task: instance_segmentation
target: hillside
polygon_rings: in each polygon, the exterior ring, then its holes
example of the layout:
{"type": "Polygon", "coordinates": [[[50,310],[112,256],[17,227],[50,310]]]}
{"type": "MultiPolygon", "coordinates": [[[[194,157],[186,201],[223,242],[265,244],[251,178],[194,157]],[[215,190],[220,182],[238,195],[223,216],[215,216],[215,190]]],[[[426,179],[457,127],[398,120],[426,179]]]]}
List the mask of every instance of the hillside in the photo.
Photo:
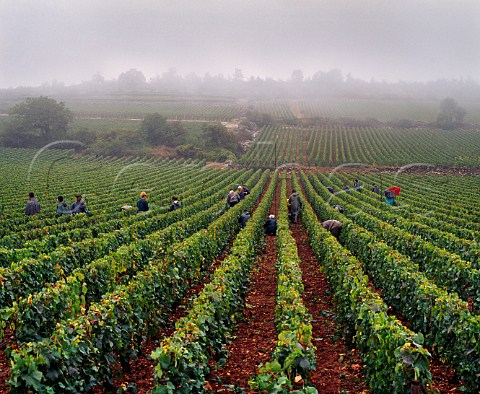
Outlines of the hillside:
{"type": "Polygon", "coordinates": [[[478,175],[451,176],[428,166],[400,170],[347,166],[326,170],[282,166],[280,172],[244,168],[218,169],[200,161],[182,160],[74,156],[71,151],[1,149],[2,218],[0,248],[2,286],[0,294],[3,322],[2,369],[5,383],[0,392],[45,391],[47,386],[59,393],[68,384],[72,393],[90,387],[97,393],[121,389],[139,391],[194,384],[199,388],[251,392],[247,383],[257,373],[256,387],[276,379],[297,388],[315,386],[318,392],[383,392],[393,382],[406,391],[413,380],[444,393],[476,390],[477,351],[470,341],[479,334],[478,305],[478,277],[480,193],[478,175]],[[55,218],[56,196],[63,195],[70,204],[79,192],[85,198],[89,213],[55,218]],[[304,205],[300,224],[288,222],[286,200],[293,187],[302,192],[304,205]],[[225,210],[225,193],[240,184],[248,184],[252,193],[233,209],[225,210]],[[375,182],[381,190],[394,184],[402,189],[395,207],[387,206],[382,196],[370,191],[375,182]],[[125,204],[134,206],[140,191],[146,191],[151,210],[142,215],[120,209],[125,204]],[[34,217],[24,216],[25,193],[34,190],[42,211],[34,217]],[[324,219],[338,218],[344,225],[338,241],[318,224],[324,219]],[[276,237],[263,236],[264,219],[274,212],[280,226],[276,237]],[[240,230],[236,218],[246,208],[253,214],[245,229],[240,230]],[[178,196],[183,206],[179,211],[167,212],[172,195],[178,196]],[[293,363],[278,369],[266,361],[282,360],[290,353],[293,363]],[[362,189],[343,191],[356,177],[362,189]],[[335,203],[345,207],[345,215],[333,210],[335,203]],[[273,368],[267,373],[259,364],[273,368]]]}

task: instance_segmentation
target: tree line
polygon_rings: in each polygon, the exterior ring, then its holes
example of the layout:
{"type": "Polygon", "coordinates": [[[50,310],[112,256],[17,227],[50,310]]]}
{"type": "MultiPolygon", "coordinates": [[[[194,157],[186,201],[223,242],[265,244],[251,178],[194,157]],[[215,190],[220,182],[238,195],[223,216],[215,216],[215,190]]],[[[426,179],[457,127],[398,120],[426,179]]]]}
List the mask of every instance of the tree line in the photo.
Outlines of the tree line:
{"type": "MultiPolygon", "coordinates": [[[[15,105],[10,109],[8,119],[0,130],[0,145],[12,147],[41,147],[52,142],[57,142],[56,147],[71,147],[71,139],[81,143],[75,146],[77,150],[84,146],[92,153],[106,155],[152,155],[159,146],[171,150],[168,155],[172,155],[189,158],[196,158],[223,162],[227,160],[235,161],[245,150],[245,142],[253,138],[251,133],[266,125],[274,122],[271,116],[251,110],[246,112],[237,130],[231,131],[220,123],[204,123],[201,134],[195,143],[187,142],[187,131],[181,122],[168,122],[165,117],[157,113],[145,115],[137,130],[114,129],[104,133],[98,133],[88,130],[83,130],[73,133],[69,131],[69,124],[74,118],[73,112],[65,106],[65,102],[58,102],[51,98],[42,96],[28,98],[24,101],[15,105]]],[[[443,129],[452,130],[462,126],[467,111],[449,96],[440,103],[440,109],[435,126],[443,129]]],[[[324,122],[340,122],[344,125],[357,125],[363,120],[347,119],[310,119],[301,121],[312,124],[324,122]]],[[[415,127],[415,123],[407,119],[403,119],[389,126],[404,128],[415,127]]],[[[372,126],[371,122],[379,122],[374,119],[367,120],[365,126],[372,126]]]]}
{"type": "Polygon", "coordinates": [[[202,76],[192,73],[184,76],[179,74],[172,68],[148,79],[142,71],[132,68],[120,74],[117,78],[107,79],[100,73],[96,73],[89,80],[69,86],[57,81],[46,83],[39,87],[21,87],[1,90],[5,94],[25,94],[29,95],[69,93],[79,94],[132,92],[141,93],[158,93],[190,95],[210,95],[230,97],[257,97],[261,99],[339,97],[389,99],[413,99],[440,100],[450,95],[463,100],[477,100],[480,95],[480,84],[471,78],[459,79],[441,79],[425,82],[404,81],[390,82],[374,79],[367,81],[355,77],[350,74],[344,75],[341,70],[318,71],[310,75],[305,75],[301,69],[293,70],[290,77],[286,79],[279,79],[255,77],[245,78],[241,69],[235,69],[233,73],[228,75],[207,73],[202,76]]]}
{"type": "Polygon", "coordinates": [[[72,148],[72,140],[81,143],[73,145],[76,150],[86,149],[92,153],[106,155],[145,155],[154,154],[156,149],[161,147],[168,150],[168,155],[217,161],[234,160],[243,153],[242,142],[251,137],[249,133],[245,133],[245,128],[232,132],[220,123],[205,123],[202,127],[201,136],[193,143],[187,143],[187,136],[188,132],[181,122],[168,122],[165,117],[157,113],[147,114],[141,122],[137,130],[113,129],[107,132],[98,133],[87,129],[72,132],[69,127],[74,118],[74,114],[64,103],[45,96],[30,97],[10,109],[7,121],[3,123],[0,129],[0,142],[2,146],[26,148],[38,148],[54,142],[57,148],[72,148]]]}

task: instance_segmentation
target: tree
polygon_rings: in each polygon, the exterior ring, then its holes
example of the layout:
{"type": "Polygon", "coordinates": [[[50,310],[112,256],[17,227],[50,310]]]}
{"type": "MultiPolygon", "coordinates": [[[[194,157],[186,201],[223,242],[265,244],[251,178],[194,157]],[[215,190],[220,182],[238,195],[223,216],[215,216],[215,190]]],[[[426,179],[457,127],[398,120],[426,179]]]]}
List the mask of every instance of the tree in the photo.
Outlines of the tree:
{"type": "Polygon", "coordinates": [[[204,146],[209,149],[222,148],[227,148],[234,142],[234,138],[228,131],[226,127],[221,124],[208,124],[203,127],[204,146]]]}
{"type": "MultiPolygon", "coordinates": [[[[13,118],[12,122],[9,128],[11,132],[18,130],[25,137],[31,137],[40,143],[47,143],[64,137],[67,131],[69,123],[73,120],[73,114],[69,109],[65,107],[65,103],[57,101],[47,97],[41,96],[36,98],[27,98],[24,102],[17,104],[11,108],[9,113],[13,118]]],[[[31,145],[27,140],[25,146],[31,145]]]]}
{"type": "Polygon", "coordinates": [[[91,81],[92,84],[97,86],[102,85],[105,83],[105,79],[101,72],[97,72],[92,76],[91,81]]]}
{"type": "Polygon", "coordinates": [[[132,156],[144,154],[145,150],[141,143],[141,136],[137,133],[133,133],[127,129],[113,129],[109,131],[101,134],[89,147],[89,151],[96,154],[119,156],[129,155],[132,156]]]}
{"type": "Polygon", "coordinates": [[[186,142],[187,132],[187,131],[183,125],[178,121],[174,122],[169,125],[169,134],[166,139],[172,142],[172,146],[178,146],[183,144],[186,142]]]}
{"type": "Polygon", "coordinates": [[[453,98],[447,97],[440,104],[440,113],[437,117],[437,126],[443,129],[449,130],[457,128],[462,125],[467,112],[463,107],[459,106],[457,102],[453,98]]]}
{"type": "Polygon", "coordinates": [[[220,124],[208,124],[203,127],[203,131],[202,135],[205,149],[212,151],[223,151],[222,156],[227,151],[231,152],[233,157],[237,154],[241,153],[241,146],[236,139],[234,134],[228,131],[228,130],[224,125],[220,124]]]}
{"type": "Polygon", "coordinates": [[[174,147],[185,143],[186,135],[186,130],[179,122],[175,122],[172,124],[167,123],[167,119],[158,113],[154,113],[145,116],[140,128],[140,133],[150,145],[164,145],[174,147]]]}
{"type": "Polygon", "coordinates": [[[258,129],[268,124],[272,124],[274,120],[272,116],[270,114],[264,113],[259,112],[255,110],[248,110],[245,116],[248,121],[251,122],[255,123],[257,129],[258,129]]]}
{"type": "Polygon", "coordinates": [[[304,76],[303,71],[299,69],[294,69],[291,75],[291,80],[298,83],[303,82],[304,78],[304,76]]]}
{"type": "Polygon", "coordinates": [[[118,83],[121,89],[132,91],[143,90],[146,85],[146,79],[143,73],[140,71],[133,68],[119,75],[118,79],[118,83]]]}
{"type": "Polygon", "coordinates": [[[151,145],[155,145],[166,144],[166,138],[168,126],[166,118],[158,113],[153,113],[145,116],[140,128],[140,132],[148,143],[151,145]]]}

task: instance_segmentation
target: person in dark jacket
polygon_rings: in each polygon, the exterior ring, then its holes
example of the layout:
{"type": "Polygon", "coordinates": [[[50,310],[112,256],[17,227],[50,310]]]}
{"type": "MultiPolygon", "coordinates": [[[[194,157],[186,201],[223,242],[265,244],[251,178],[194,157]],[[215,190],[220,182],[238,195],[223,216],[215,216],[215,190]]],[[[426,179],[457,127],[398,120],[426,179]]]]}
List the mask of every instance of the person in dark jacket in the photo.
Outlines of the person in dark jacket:
{"type": "Polygon", "coordinates": [[[240,197],[237,192],[234,191],[234,189],[230,189],[226,199],[226,204],[227,202],[228,207],[233,207],[240,201],[240,197]]]}
{"type": "Polygon", "coordinates": [[[321,223],[322,227],[329,231],[332,235],[338,239],[343,224],[339,221],[335,220],[327,220],[321,223]]]}
{"type": "Polygon", "coordinates": [[[272,214],[271,214],[264,224],[264,228],[266,235],[276,236],[277,227],[277,223],[274,215],[272,214]]]}
{"type": "Polygon", "coordinates": [[[353,182],[354,190],[359,191],[361,190],[361,187],[360,183],[358,179],[354,179],[354,184],[353,182]]]}
{"type": "Polygon", "coordinates": [[[239,197],[239,200],[243,200],[245,196],[245,194],[243,190],[243,188],[240,184],[237,188],[237,193],[239,197]]]}
{"type": "Polygon", "coordinates": [[[85,202],[85,201],[82,196],[83,195],[76,195],[76,200],[72,205],[70,208],[72,214],[85,213],[87,213],[87,208],[85,202]]]}
{"type": "Polygon", "coordinates": [[[149,209],[146,192],[141,192],[140,194],[140,198],[137,202],[137,213],[143,212],[147,212],[149,209]]]}
{"type": "Polygon", "coordinates": [[[334,205],[333,208],[339,212],[343,214],[344,212],[344,208],[342,206],[338,205],[334,205]]]}
{"type": "Polygon", "coordinates": [[[71,212],[68,205],[64,200],[64,197],[62,196],[58,196],[57,200],[56,217],[59,217],[65,214],[70,214],[71,212]]]}
{"type": "Polygon", "coordinates": [[[297,193],[295,189],[293,189],[291,194],[288,200],[290,215],[291,220],[296,223],[298,220],[300,213],[302,205],[302,201],[300,195],[298,194],[297,193]]]}
{"type": "Polygon", "coordinates": [[[240,216],[239,214],[238,221],[241,229],[245,228],[248,221],[251,217],[251,216],[247,209],[246,208],[240,216]]]}
{"type": "Polygon", "coordinates": [[[40,213],[40,205],[38,201],[35,197],[33,192],[29,192],[29,199],[27,202],[25,210],[25,215],[30,216],[40,213]]]}
{"type": "Polygon", "coordinates": [[[178,197],[176,196],[172,196],[172,202],[168,210],[170,212],[178,209],[181,208],[181,204],[178,200],[178,197]]]}

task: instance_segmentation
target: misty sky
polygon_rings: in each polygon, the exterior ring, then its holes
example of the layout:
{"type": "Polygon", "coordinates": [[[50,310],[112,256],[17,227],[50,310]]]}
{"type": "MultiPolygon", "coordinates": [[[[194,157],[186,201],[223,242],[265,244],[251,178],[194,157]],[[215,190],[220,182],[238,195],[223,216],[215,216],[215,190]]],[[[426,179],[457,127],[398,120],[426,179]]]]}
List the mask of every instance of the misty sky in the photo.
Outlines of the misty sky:
{"type": "Polygon", "coordinates": [[[480,0],[220,0],[0,0],[0,88],[38,85],[55,80],[69,84],[90,80],[98,71],[108,80],[131,68],[141,70],[148,80],[173,68],[182,76],[194,71],[200,77],[206,73],[232,75],[236,68],[242,69],[245,78],[253,77],[288,79],[296,68],[302,70],[306,78],[317,72],[337,68],[356,78],[392,81],[423,81],[441,78],[471,78],[480,82],[480,0]]]}

